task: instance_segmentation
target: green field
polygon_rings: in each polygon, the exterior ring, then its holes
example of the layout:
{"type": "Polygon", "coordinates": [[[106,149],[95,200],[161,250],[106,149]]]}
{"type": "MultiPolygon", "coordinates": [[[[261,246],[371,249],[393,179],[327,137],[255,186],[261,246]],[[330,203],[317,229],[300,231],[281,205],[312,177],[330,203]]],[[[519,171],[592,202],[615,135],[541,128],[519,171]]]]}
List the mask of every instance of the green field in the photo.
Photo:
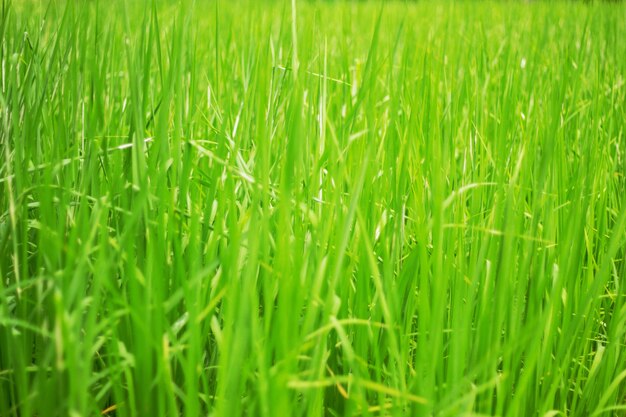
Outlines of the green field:
{"type": "Polygon", "coordinates": [[[10,417],[376,416],[469,416],[605,417],[626,415],[626,9],[624,3],[522,2],[129,0],[0,0],[0,417],[10,417]]]}

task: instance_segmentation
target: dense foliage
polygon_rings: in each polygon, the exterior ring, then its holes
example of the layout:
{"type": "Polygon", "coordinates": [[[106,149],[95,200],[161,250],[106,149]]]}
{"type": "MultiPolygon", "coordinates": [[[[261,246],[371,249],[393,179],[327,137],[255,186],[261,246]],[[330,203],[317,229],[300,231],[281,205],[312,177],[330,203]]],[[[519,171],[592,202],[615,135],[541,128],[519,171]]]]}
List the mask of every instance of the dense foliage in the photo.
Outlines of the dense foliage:
{"type": "Polygon", "coordinates": [[[2,1],[0,28],[0,415],[9,417],[96,416],[375,416],[617,416],[626,413],[626,177],[626,9],[622,5],[570,3],[429,2],[163,1],[2,1]]]}

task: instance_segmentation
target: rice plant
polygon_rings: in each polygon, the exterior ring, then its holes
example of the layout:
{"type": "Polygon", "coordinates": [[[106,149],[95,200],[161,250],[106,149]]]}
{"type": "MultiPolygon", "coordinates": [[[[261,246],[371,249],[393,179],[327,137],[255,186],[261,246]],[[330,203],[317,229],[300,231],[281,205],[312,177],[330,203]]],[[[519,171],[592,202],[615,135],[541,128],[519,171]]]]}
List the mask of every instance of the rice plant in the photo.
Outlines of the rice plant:
{"type": "Polygon", "coordinates": [[[621,3],[444,1],[162,0],[0,0],[0,417],[151,416],[469,416],[605,417],[626,415],[626,131],[626,7],[621,3]]]}

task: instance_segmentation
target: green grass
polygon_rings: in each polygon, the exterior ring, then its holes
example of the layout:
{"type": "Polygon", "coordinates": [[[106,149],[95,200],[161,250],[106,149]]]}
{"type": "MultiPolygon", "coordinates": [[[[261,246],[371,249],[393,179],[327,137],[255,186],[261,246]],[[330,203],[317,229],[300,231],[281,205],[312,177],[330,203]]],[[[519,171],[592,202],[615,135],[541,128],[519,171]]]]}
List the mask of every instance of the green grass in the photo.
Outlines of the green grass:
{"type": "Polygon", "coordinates": [[[285,416],[624,416],[626,412],[626,10],[623,4],[452,2],[156,1],[0,1],[0,417],[100,416],[285,416]]]}

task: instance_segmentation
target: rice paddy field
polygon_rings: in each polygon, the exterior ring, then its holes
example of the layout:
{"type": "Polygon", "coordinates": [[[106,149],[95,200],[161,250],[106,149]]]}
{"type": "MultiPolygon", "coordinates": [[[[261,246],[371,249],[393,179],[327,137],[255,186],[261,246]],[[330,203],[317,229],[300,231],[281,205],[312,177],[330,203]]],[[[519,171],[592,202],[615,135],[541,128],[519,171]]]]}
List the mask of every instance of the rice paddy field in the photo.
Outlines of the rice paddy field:
{"type": "Polygon", "coordinates": [[[0,417],[159,416],[468,416],[607,417],[626,415],[626,12],[624,3],[516,2],[153,0],[122,1],[0,0],[0,417]]]}

